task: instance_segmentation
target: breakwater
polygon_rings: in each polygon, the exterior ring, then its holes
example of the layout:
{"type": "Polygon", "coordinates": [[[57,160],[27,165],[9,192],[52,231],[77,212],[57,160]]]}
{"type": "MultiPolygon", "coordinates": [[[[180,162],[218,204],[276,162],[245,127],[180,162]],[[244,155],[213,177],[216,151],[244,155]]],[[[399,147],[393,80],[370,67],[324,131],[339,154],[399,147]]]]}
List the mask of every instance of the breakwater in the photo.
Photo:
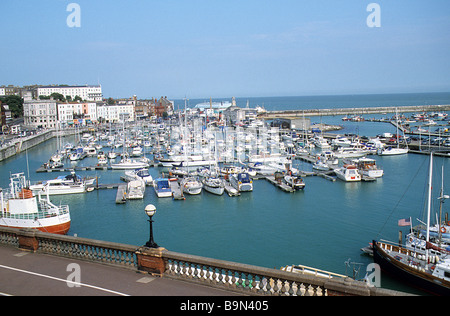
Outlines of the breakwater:
{"type": "Polygon", "coordinates": [[[355,115],[380,114],[389,113],[401,113],[424,112],[433,112],[450,111],[450,105],[419,105],[415,106],[402,106],[364,107],[344,108],[322,109],[289,110],[277,111],[267,111],[258,115],[259,118],[267,119],[286,118],[286,119],[293,118],[317,116],[327,116],[346,115],[350,114],[355,115]]]}

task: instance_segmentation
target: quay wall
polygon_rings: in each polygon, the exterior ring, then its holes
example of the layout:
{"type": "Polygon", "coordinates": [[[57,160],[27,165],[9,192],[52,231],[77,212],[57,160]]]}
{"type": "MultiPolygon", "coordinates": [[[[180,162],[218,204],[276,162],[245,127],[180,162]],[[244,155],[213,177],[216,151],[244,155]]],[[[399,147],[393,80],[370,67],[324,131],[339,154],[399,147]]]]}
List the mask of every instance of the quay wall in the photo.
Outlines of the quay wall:
{"type": "Polygon", "coordinates": [[[0,227],[0,246],[7,246],[29,251],[47,254],[119,267],[152,274],[156,276],[191,282],[246,295],[259,296],[267,295],[286,296],[403,296],[411,294],[381,288],[369,287],[366,283],[347,278],[334,278],[320,277],[315,275],[295,273],[203,257],[173,252],[169,251],[164,248],[148,248],[76,237],[51,234],[32,229],[17,229],[5,227],[0,227]]]}
{"type": "Polygon", "coordinates": [[[258,117],[264,119],[287,118],[293,118],[317,116],[325,116],[348,115],[362,115],[373,114],[394,113],[399,112],[397,113],[420,112],[433,112],[450,111],[450,105],[423,105],[419,106],[402,106],[394,107],[396,106],[384,107],[372,107],[350,108],[322,109],[289,110],[279,111],[269,111],[259,114],[258,117]]]}
{"type": "Polygon", "coordinates": [[[11,140],[7,145],[3,145],[0,149],[0,162],[11,157],[30,148],[40,144],[58,135],[65,136],[72,135],[81,131],[77,130],[76,132],[75,129],[70,129],[63,131],[58,131],[51,129],[39,133],[39,134],[22,137],[18,137],[11,140]]]}

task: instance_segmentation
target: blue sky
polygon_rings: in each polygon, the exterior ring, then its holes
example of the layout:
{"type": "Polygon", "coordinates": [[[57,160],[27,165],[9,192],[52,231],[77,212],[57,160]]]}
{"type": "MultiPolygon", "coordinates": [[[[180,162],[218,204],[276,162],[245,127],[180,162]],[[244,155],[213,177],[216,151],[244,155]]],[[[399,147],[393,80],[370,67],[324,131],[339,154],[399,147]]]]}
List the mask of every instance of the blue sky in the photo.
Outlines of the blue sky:
{"type": "Polygon", "coordinates": [[[273,96],[450,91],[450,0],[394,0],[384,1],[362,0],[281,0],[277,1],[257,0],[142,0],[126,1],[104,0],[0,0],[2,34],[0,54],[0,85],[57,84],[94,84],[101,83],[105,97],[128,97],[135,94],[140,98],[167,96],[171,98],[189,98],[273,96]],[[380,4],[381,28],[369,28],[365,22],[369,14],[366,9],[371,1],[380,4]],[[70,13],[65,10],[72,1],[80,6],[81,27],[68,28],[66,20],[70,13]]]}

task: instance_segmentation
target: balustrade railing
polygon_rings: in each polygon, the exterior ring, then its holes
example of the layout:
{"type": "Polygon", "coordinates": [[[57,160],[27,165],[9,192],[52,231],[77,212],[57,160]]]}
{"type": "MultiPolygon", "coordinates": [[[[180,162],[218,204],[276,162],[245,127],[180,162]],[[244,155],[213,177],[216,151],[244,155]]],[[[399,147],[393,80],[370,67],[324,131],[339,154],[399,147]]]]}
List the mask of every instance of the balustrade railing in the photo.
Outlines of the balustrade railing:
{"type": "Polygon", "coordinates": [[[367,296],[380,295],[406,295],[404,293],[378,288],[369,287],[365,283],[352,280],[351,278],[329,277],[318,276],[284,271],[197,256],[173,252],[160,248],[153,250],[148,248],[82,238],[44,233],[33,229],[23,230],[11,228],[0,227],[0,246],[5,245],[68,258],[106,264],[134,270],[146,270],[149,266],[151,271],[153,264],[159,275],[169,278],[198,283],[246,295],[318,296],[345,295],[367,296]]]}

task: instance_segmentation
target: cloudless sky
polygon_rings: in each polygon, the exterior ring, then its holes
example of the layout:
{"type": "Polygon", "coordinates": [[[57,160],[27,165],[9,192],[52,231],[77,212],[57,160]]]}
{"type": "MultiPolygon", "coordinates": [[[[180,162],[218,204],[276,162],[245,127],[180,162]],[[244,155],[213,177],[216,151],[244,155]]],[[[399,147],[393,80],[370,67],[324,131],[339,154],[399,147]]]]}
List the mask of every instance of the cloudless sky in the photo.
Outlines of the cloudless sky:
{"type": "Polygon", "coordinates": [[[137,0],[127,1],[105,0],[1,0],[0,85],[61,84],[102,84],[104,97],[129,97],[136,94],[140,98],[167,96],[172,99],[183,98],[282,96],[377,93],[450,91],[450,0],[395,0],[383,1],[361,0],[270,0],[137,0]],[[365,21],[370,14],[366,9],[371,1],[380,4],[381,28],[369,28],[365,21]],[[66,20],[70,13],[66,9],[70,2],[79,4],[81,11],[81,27],[68,28],[66,20]]]}

